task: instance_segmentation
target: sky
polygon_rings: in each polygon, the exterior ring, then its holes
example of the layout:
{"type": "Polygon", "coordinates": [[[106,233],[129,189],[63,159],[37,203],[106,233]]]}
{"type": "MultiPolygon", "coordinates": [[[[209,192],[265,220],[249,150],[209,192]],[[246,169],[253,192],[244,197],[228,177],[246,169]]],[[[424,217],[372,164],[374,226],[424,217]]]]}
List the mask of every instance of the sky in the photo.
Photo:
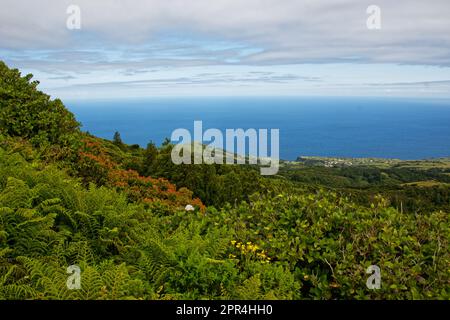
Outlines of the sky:
{"type": "Polygon", "coordinates": [[[381,0],[172,0],[69,0],[0,0],[0,58],[11,67],[19,68],[23,74],[33,73],[35,79],[40,81],[39,88],[54,97],[65,99],[95,99],[195,96],[377,96],[450,98],[450,0],[415,0],[403,1],[381,0]],[[380,29],[369,29],[366,22],[373,14],[366,9],[375,4],[380,10],[380,29]],[[80,9],[80,29],[67,28],[68,20],[73,22],[73,11],[67,11],[72,4],[80,9]]]}

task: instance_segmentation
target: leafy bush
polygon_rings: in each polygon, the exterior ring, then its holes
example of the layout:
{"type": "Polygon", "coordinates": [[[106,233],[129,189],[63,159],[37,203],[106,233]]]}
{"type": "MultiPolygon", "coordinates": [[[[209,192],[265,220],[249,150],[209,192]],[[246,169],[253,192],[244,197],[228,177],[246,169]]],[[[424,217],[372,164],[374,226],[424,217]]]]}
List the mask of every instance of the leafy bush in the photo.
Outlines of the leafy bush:
{"type": "Polygon", "coordinates": [[[0,131],[11,136],[19,136],[30,140],[34,145],[43,146],[49,146],[53,144],[62,145],[69,145],[74,139],[74,135],[79,129],[79,124],[75,119],[72,113],[67,110],[59,99],[51,100],[49,96],[37,90],[38,81],[31,81],[33,75],[29,74],[22,77],[20,73],[17,69],[9,69],[4,63],[0,61],[0,131]]]}
{"type": "MultiPolygon", "coordinates": [[[[147,150],[127,146],[116,139],[116,144],[78,132],[78,125],[61,103],[35,90],[37,83],[0,64],[0,299],[450,299],[449,213],[436,208],[414,212],[399,210],[391,206],[388,199],[373,192],[359,204],[346,196],[309,185],[300,187],[294,182],[282,178],[262,179],[252,167],[202,166],[175,166],[169,160],[171,144],[166,143],[159,149],[150,144],[147,150]],[[366,287],[366,268],[374,264],[381,268],[381,290],[371,290],[366,287]],[[67,267],[77,265],[81,270],[81,289],[69,291],[67,267]],[[184,210],[187,203],[195,206],[195,211],[184,210]],[[195,196],[201,197],[210,206],[206,208],[195,196]]],[[[361,184],[381,182],[384,177],[379,172],[343,170],[345,176],[331,177],[323,170],[319,170],[318,181],[348,184],[348,179],[361,180],[361,184]]],[[[441,205],[448,205],[448,192],[443,188],[419,193],[441,205]]],[[[404,179],[410,176],[410,171],[401,171],[404,179]]],[[[414,196],[416,190],[410,185],[407,190],[414,196]]],[[[307,179],[315,179],[310,171],[307,179]]]]}

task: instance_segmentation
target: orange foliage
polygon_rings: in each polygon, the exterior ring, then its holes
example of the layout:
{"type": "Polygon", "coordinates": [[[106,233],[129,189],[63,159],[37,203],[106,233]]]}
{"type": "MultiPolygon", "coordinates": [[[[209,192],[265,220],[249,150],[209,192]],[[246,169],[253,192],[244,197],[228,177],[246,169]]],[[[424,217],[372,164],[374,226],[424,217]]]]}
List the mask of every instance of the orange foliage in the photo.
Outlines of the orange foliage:
{"type": "Polygon", "coordinates": [[[126,170],[121,168],[119,164],[113,161],[107,153],[107,151],[101,143],[93,138],[86,138],[83,140],[84,146],[84,150],[79,152],[80,162],[83,163],[83,168],[87,166],[98,166],[97,171],[106,172],[106,185],[113,186],[127,194],[129,198],[135,201],[142,201],[149,204],[157,202],[164,204],[173,209],[183,209],[188,204],[193,205],[203,212],[205,207],[199,198],[192,199],[192,192],[186,188],[181,188],[177,190],[176,186],[165,179],[140,176],[138,172],[134,170],[126,170]]]}

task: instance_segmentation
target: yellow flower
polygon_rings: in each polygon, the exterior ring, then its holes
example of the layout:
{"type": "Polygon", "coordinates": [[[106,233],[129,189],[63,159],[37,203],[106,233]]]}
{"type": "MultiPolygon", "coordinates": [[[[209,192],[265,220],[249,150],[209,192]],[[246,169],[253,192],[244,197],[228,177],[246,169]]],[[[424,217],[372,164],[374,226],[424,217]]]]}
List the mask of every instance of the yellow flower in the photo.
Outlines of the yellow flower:
{"type": "Polygon", "coordinates": [[[233,246],[236,244],[236,240],[232,240],[231,243],[233,246]]]}

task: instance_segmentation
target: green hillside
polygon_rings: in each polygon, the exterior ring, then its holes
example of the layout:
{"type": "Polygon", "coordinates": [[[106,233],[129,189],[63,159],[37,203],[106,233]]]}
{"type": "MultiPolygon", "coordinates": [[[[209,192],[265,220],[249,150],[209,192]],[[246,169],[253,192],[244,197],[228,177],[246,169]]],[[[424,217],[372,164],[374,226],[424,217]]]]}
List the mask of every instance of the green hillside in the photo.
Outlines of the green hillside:
{"type": "Polygon", "coordinates": [[[60,100],[54,100],[37,89],[37,82],[0,62],[0,299],[450,299],[450,255],[449,251],[450,173],[448,165],[397,161],[379,166],[363,163],[353,166],[328,167],[300,162],[284,163],[277,177],[265,178],[252,166],[202,165],[174,165],[169,158],[173,147],[168,140],[158,147],[151,143],[145,149],[123,143],[117,133],[111,142],[82,132],[77,121],[60,100]],[[372,264],[381,268],[381,288],[375,290],[366,288],[367,269],[372,264]],[[67,268],[74,265],[81,268],[81,289],[69,289],[67,268]],[[190,204],[195,210],[185,210],[190,204]]]}

